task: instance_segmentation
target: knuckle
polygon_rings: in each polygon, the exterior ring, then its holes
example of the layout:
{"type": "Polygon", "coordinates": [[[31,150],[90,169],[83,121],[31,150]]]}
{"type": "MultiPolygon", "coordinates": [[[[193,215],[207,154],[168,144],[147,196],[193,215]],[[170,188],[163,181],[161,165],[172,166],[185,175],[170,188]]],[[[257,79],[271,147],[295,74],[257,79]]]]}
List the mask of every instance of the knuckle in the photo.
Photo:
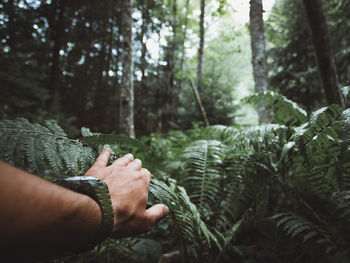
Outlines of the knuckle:
{"type": "Polygon", "coordinates": [[[143,174],[141,173],[137,173],[136,175],[136,179],[140,181],[145,182],[147,181],[147,177],[143,174]]]}
{"type": "Polygon", "coordinates": [[[152,175],[148,169],[144,168],[143,167],[142,171],[144,175],[151,177],[152,175]]]}
{"type": "Polygon", "coordinates": [[[127,159],[120,159],[118,163],[119,165],[123,166],[127,165],[128,161],[127,159]]]}

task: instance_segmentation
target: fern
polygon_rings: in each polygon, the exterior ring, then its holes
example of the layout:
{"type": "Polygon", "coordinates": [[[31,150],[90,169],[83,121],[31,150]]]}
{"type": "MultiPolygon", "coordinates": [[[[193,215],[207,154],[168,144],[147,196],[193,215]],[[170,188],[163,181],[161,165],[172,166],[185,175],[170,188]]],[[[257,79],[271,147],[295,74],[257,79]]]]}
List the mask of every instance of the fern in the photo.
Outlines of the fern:
{"type": "Polygon", "coordinates": [[[292,213],[281,213],[274,216],[273,215],[273,219],[278,219],[277,223],[277,227],[282,228],[285,233],[292,238],[302,238],[302,242],[304,243],[308,241],[324,245],[327,253],[333,252],[336,248],[336,244],[332,240],[330,235],[327,231],[307,220],[292,213]]]}
{"type": "MultiPolygon", "coordinates": [[[[248,101],[255,103],[267,102],[278,124],[268,124],[250,127],[231,127],[217,125],[201,129],[197,128],[186,132],[170,132],[167,138],[150,137],[148,142],[150,149],[137,141],[116,135],[93,134],[88,128],[82,129],[83,140],[70,140],[54,120],[46,122],[42,125],[30,123],[22,118],[12,121],[0,121],[0,158],[43,176],[49,175],[60,176],[83,174],[92,163],[100,146],[110,144],[117,154],[125,148],[141,149],[140,158],[150,163],[154,175],[150,187],[150,200],[151,204],[160,202],[169,206],[170,212],[167,223],[171,224],[171,234],[160,233],[171,239],[174,244],[179,245],[184,257],[189,256],[192,261],[203,261],[204,257],[210,262],[223,262],[232,260],[231,256],[237,257],[238,262],[248,260],[246,250],[255,245],[242,243],[241,238],[246,232],[255,234],[249,237],[250,241],[259,236],[256,232],[257,227],[267,216],[272,224],[271,216],[275,214],[279,231],[274,237],[276,244],[288,237],[296,246],[297,251],[312,246],[324,248],[330,260],[337,261],[333,254],[342,255],[347,260],[347,249],[350,245],[350,192],[350,116],[350,110],[343,111],[337,104],[325,107],[311,114],[309,121],[305,112],[294,103],[275,93],[257,94],[248,101]]],[[[277,255],[284,252],[276,251],[277,255]]]]}
{"type": "MultiPolygon", "coordinates": [[[[311,114],[310,121],[297,128],[295,134],[293,134],[289,141],[284,147],[282,151],[280,162],[287,161],[283,164],[289,164],[294,171],[299,173],[299,178],[305,178],[304,183],[307,183],[312,190],[321,194],[328,194],[332,191],[334,187],[338,187],[333,184],[334,180],[337,177],[337,167],[341,152],[340,143],[341,123],[342,109],[337,105],[331,105],[331,106],[323,108],[311,114]],[[299,161],[295,157],[297,154],[299,161]]],[[[338,175],[340,178],[343,175],[338,175]]]]}
{"type": "Polygon", "coordinates": [[[176,185],[176,181],[172,180],[167,180],[169,187],[166,183],[156,179],[152,179],[150,186],[150,192],[155,196],[157,201],[165,204],[169,207],[174,226],[175,227],[174,232],[183,240],[192,244],[199,250],[202,242],[202,234],[210,247],[213,242],[220,250],[221,245],[217,238],[207,227],[205,223],[201,220],[199,212],[196,207],[191,201],[184,188],[176,185]]]}
{"type": "Polygon", "coordinates": [[[278,124],[291,125],[299,125],[307,121],[307,112],[294,102],[288,99],[284,96],[278,93],[270,91],[263,91],[254,94],[250,96],[243,99],[242,102],[246,103],[251,104],[260,108],[264,107],[273,113],[273,118],[278,124]]]}
{"type": "Polygon", "coordinates": [[[14,120],[6,120],[0,121],[0,158],[18,167],[25,168],[34,173],[40,176],[48,176],[61,177],[77,175],[81,175],[85,173],[87,169],[91,167],[97,154],[98,146],[106,144],[129,148],[149,149],[147,146],[136,140],[124,136],[112,135],[92,135],[84,137],[82,141],[78,140],[69,139],[61,127],[54,120],[45,121],[43,125],[36,124],[32,124],[26,119],[21,118],[14,120]]]}
{"type": "Polygon", "coordinates": [[[186,175],[181,182],[189,191],[191,199],[198,207],[198,208],[204,216],[208,217],[210,212],[210,208],[216,204],[218,195],[218,188],[220,177],[220,172],[219,168],[222,163],[222,147],[218,141],[212,141],[200,140],[193,143],[184,150],[185,171],[186,175]]]}
{"type": "Polygon", "coordinates": [[[20,118],[12,121],[6,120],[0,121],[0,158],[16,166],[29,169],[32,172],[42,176],[49,176],[62,177],[70,175],[82,175],[92,164],[95,157],[95,152],[89,147],[84,147],[82,143],[77,140],[72,140],[68,138],[64,132],[55,121],[45,121],[44,125],[32,124],[25,119],[20,118]]]}

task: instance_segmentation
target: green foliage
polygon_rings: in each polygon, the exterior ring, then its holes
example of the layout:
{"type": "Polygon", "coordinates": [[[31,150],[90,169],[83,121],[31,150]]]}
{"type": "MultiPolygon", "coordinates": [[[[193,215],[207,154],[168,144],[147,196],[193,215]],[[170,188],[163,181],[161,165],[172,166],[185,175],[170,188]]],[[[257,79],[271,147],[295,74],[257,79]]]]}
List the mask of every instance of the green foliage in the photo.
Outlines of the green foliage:
{"type": "Polygon", "coordinates": [[[331,253],[335,248],[335,244],[331,240],[327,232],[319,227],[301,217],[299,217],[291,213],[281,213],[273,216],[274,219],[278,219],[277,223],[277,227],[282,228],[283,226],[283,231],[285,231],[287,235],[292,238],[302,236],[302,242],[304,243],[312,239],[319,244],[324,244],[326,247],[326,252],[331,253]]]}
{"type": "Polygon", "coordinates": [[[92,135],[83,137],[82,140],[76,139],[77,140],[69,139],[57,122],[52,120],[45,121],[43,125],[37,124],[32,124],[26,119],[20,118],[12,121],[7,120],[0,121],[0,145],[1,149],[0,158],[6,161],[21,168],[25,168],[34,173],[41,176],[47,176],[60,177],[78,175],[84,174],[88,168],[90,168],[94,161],[100,146],[108,145],[120,152],[126,147],[130,150],[142,149],[141,150],[147,149],[147,146],[136,140],[123,136],[111,134],[112,135],[92,135]]]}
{"type": "Polygon", "coordinates": [[[275,122],[279,124],[290,125],[299,125],[307,121],[307,114],[305,110],[301,108],[298,104],[288,99],[284,96],[278,93],[270,91],[263,91],[254,94],[250,96],[243,99],[243,102],[251,104],[259,108],[265,108],[269,111],[273,113],[271,117],[275,122]]]}
{"type": "Polygon", "coordinates": [[[32,124],[25,119],[20,118],[13,121],[6,120],[0,121],[0,143],[1,151],[0,155],[1,159],[7,161],[16,166],[29,169],[32,172],[42,176],[51,176],[60,177],[70,175],[82,175],[92,164],[95,157],[95,152],[90,148],[85,146],[78,140],[73,140],[69,139],[59,125],[54,121],[45,121],[44,125],[32,124]]]}
{"type": "Polygon", "coordinates": [[[161,255],[161,247],[160,243],[155,241],[151,239],[143,239],[135,244],[132,249],[134,253],[131,255],[133,262],[138,263],[156,263],[158,262],[161,255]]]}
{"type": "MultiPolygon", "coordinates": [[[[288,98],[306,107],[309,112],[325,105],[324,93],[321,87],[312,41],[307,19],[302,0],[278,0],[275,4],[268,19],[265,23],[265,30],[268,49],[269,83],[271,89],[277,89],[288,98]]],[[[340,86],[345,86],[349,85],[349,74],[350,68],[348,63],[350,54],[349,45],[349,35],[345,33],[349,25],[348,17],[349,13],[350,2],[346,0],[329,0],[323,1],[324,11],[327,21],[329,36],[334,57],[340,86]]]]}
{"type": "Polygon", "coordinates": [[[153,179],[150,186],[150,192],[155,196],[157,200],[165,204],[169,207],[174,228],[173,231],[176,235],[180,235],[182,239],[186,242],[194,245],[194,252],[197,257],[201,253],[202,239],[203,234],[210,246],[213,241],[215,245],[220,248],[220,244],[216,237],[210,232],[206,224],[201,219],[197,208],[191,201],[184,188],[176,185],[176,181],[172,179],[168,179],[169,186],[164,182],[153,179]]]}
{"type": "Polygon", "coordinates": [[[218,198],[220,173],[219,167],[220,168],[222,161],[222,152],[219,141],[214,141],[200,140],[194,142],[185,149],[183,158],[185,163],[185,174],[181,181],[182,185],[188,185],[191,193],[191,198],[201,211],[207,211],[218,202],[218,198]]]}
{"type": "MultiPolygon", "coordinates": [[[[195,128],[186,132],[172,131],[164,138],[153,136],[141,140],[150,147],[144,147],[142,143],[115,135],[94,135],[86,128],[81,130],[84,136],[82,140],[70,140],[55,121],[47,121],[42,125],[30,123],[24,119],[0,122],[1,158],[9,162],[41,175],[65,176],[82,173],[92,164],[97,149],[106,144],[116,151],[126,146],[132,146],[134,150],[138,149],[146,167],[152,167],[154,175],[151,181],[149,204],[164,203],[170,208],[169,216],[152,231],[146,235],[146,239],[156,240],[167,252],[178,249],[184,262],[226,262],[231,259],[241,262],[255,258],[279,263],[279,258],[287,258],[289,263],[291,255],[303,255],[301,262],[345,262],[349,260],[350,232],[350,185],[349,110],[343,111],[337,104],[322,108],[312,113],[308,118],[296,104],[275,93],[262,93],[245,100],[253,103],[272,102],[271,110],[279,123],[248,127],[232,127],[217,125],[206,128],[195,128]],[[258,245],[265,254],[261,255],[252,248],[258,245]],[[294,117],[287,120],[288,113],[294,117]],[[307,122],[301,124],[305,117],[307,122]]],[[[116,248],[126,259],[128,254],[143,255],[146,247],[140,243],[129,250],[123,241],[116,248]]],[[[100,253],[100,258],[104,258],[106,253],[115,253],[107,240],[100,248],[96,248],[93,253],[100,253]]]]}

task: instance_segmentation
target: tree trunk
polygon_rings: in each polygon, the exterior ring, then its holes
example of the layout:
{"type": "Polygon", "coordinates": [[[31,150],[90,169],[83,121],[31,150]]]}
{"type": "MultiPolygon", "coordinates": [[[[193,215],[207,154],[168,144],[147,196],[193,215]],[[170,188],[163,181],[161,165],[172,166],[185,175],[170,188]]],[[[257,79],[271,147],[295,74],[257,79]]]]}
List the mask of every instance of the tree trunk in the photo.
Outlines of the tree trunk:
{"type": "Polygon", "coordinates": [[[200,25],[199,23],[200,29],[200,43],[198,53],[198,59],[197,78],[197,86],[199,91],[201,91],[202,87],[202,81],[203,63],[204,43],[204,37],[205,32],[204,28],[205,8],[205,0],[201,0],[200,11],[201,9],[200,18],[200,25]]]}
{"type": "MultiPolygon", "coordinates": [[[[188,21],[189,9],[189,0],[186,0],[185,9],[186,11],[185,15],[184,30],[183,37],[181,45],[181,53],[180,68],[180,72],[182,71],[184,66],[185,50],[185,45],[187,34],[188,21]]],[[[180,79],[179,84],[179,90],[183,89],[182,88],[182,79],[180,79]]]]}
{"type": "Polygon", "coordinates": [[[50,74],[48,84],[48,88],[51,92],[52,98],[50,102],[50,106],[52,111],[57,111],[59,107],[60,97],[60,91],[58,83],[60,72],[60,51],[62,47],[63,43],[63,36],[65,28],[64,25],[64,16],[66,4],[66,0],[57,0],[56,5],[56,10],[55,10],[57,18],[55,17],[57,20],[54,26],[53,32],[54,32],[53,38],[54,44],[52,54],[50,74]]]}
{"type": "Polygon", "coordinates": [[[121,1],[122,17],[121,25],[122,47],[122,65],[123,65],[121,86],[120,95],[120,120],[119,125],[121,134],[123,134],[131,137],[135,137],[134,126],[134,97],[133,74],[133,40],[132,29],[133,25],[132,12],[132,7],[131,0],[121,1]]]}
{"type": "Polygon", "coordinates": [[[120,8],[121,4],[119,3],[122,1],[117,0],[115,4],[115,9],[113,15],[113,22],[111,26],[111,36],[115,41],[110,42],[112,46],[111,49],[110,57],[111,63],[111,69],[115,68],[114,70],[116,74],[113,76],[114,80],[113,79],[114,87],[114,95],[111,100],[112,104],[112,110],[115,106],[117,108],[113,112],[110,125],[113,130],[119,130],[120,126],[120,122],[121,94],[120,89],[122,76],[118,76],[118,70],[120,73],[120,63],[123,54],[122,49],[121,37],[122,15],[122,9],[120,8]],[[113,47],[116,51],[116,55],[112,56],[113,47]],[[114,30],[115,27],[119,30],[114,30]]]}
{"type": "Polygon", "coordinates": [[[142,22],[141,29],[141,33],[140,40],[142,48],[141,49],[141,73],[142,75],[141,80],[141,84],[142,88],[145,88],[145,84],[146,78],[145,74],[147,63],[146,58],[147,50],[146,41],[143,39],[146,37],[147,29],[147,25],[149,22],[148,20],[149,16],[148,12],[149,12],[148,8],[145,5],[145,4],[144,0],[142,0],[141,3],[142,22]]]}
{"type": "Polygon", "coordinates": [[[14,53],[15,53],[16,39],[16,32],[15,27],[16,29],[15,16],[16,18],[15,9],[16,9],[15,5],[14,0],[10,0],[6,3],[8,4],[4,4],[4,10],[8,15],[8,24],[7,29],[8,29],[6,33],[8,34],[7,44],[14,53]]]}
{"type": "Polygon", "coordinates": [[[108,118],[105,113],[107,105],[106,102],[109,96],[106,91],[105,86],[104,80],[105,81],[104,73],[108,74],[107,66],[108,58],[106,62],[107,45],[108,39],[107,40],[108,35],[108,31],[110,12],[111,8],[106,8],[106,15],[103,21],[101,21],[100,27],[102,32],[100,41],[101,45],[101,50],[99,54],[99,63],[96,78],[96,88],[94,92],[94,118],[93,124],[98,124],[97,130],[104,130],[105,125],[106,121],[105,122],[106,117],[108,118]]]}
{"type": "MultiPolygon", "coordinates": [[[[177,0],[173,0],[173,22],[172,26],[173,32],[173,40],[171,46],[171,51],[170,70],[170,76],[169,80],[170,92],[173,93],[174,91],[175,71],[175,58],[176,60],[175,53],[176,45],[177,25],[177,0]]],[[[170,105],[172,104],[170,100],[170,105]]],[[[172,97],[171,95],[170,98],[172,97]]]]}
{"type": "MultiPolygon", "coordinates": [[[[161,88],[162,88],[161,85],[159,85],[157,86],[156,95],[156,109],[157,119],[156,130],[156,134],[162,134],[163,126],[163,110],[161,88]]],[[[160,80],[161,79],[160,74],[160,69],[161,53],[161,49],[159,49],[157,64],[157,76],[156,74],[157,83],[161,83],[160,80]]],[[[157,44],[161,45],[160,41],[161,37],[160,28],[159,31],[157,33],[159,37],[159,43],[157,44]]]]}
{"type": "Polygon", "coordinates": [[[327,24],[323,6],[322,0],[303,0],[304,5],[309,24],[309,27],[311,32],[313,44],[318,65],[318,69],[328,104],[338,104],[344,107],[344,103],[339,89],[338,80],[334,60],[332,53],[328,32],[327,24]]]}
{"type": "MultiPolygon", "coordinates": [[[[265,49],[264,29],[262,0],[250,0],[250,31],[251,39],[252,59],[253,73],[255,85],[255,92],[268,91],[268,77],[266,60],[265,49]]],[[[269,122],[267,117],[266,110],[262,109],[258,109],[259,119],[262,124],[263,123],[269,122]]]]}

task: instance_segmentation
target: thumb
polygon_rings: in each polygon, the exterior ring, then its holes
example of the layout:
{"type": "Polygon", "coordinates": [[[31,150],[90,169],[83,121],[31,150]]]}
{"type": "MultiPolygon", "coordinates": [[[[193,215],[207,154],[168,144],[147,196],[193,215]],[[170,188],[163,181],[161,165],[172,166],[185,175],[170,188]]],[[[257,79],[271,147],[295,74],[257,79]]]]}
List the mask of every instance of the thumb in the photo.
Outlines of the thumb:
{"type": "Polygon", "coordinates": [[[145,213],[146,213],[146,217],[147,217],[153,221],[151,222],[156,222],[164,217],[168,214],[169,210],[169,209],[166,205],[162,204],[157,204],[147,209],[145,213]]]}

